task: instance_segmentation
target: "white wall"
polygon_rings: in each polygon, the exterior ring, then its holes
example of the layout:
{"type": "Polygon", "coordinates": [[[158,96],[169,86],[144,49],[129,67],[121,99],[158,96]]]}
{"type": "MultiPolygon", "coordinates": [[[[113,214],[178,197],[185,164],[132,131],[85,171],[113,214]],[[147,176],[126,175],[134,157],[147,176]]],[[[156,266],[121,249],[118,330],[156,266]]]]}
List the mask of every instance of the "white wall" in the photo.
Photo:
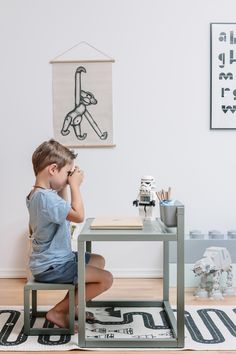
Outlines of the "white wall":
{"type": "MultiPolygon", "coordinates": [[[[235,157],[236,131],[209,131],[209,22],[235,22],[236,4],[235,0],[177,0],[89,0],[0,0],[1,46],[0,63],[1,171],[0,179],[2,192],[0,235],[0,276],[19,276],[24,274],[26,253],[27,217],[25,198],[34,182],[31,164],[31,154],[38,144],[53,136],[52,119],[51,67],[48,62],[63,51],[84,40],[115,58],[116,62],[113,67],[113,88],[115,149],[83,149],[79,151],[78,162],[87,174],[82,190],[86,206],[87,218],[99,214],[136,215],[137,211],[131,205],[138,191],[140,175],[151,174],[156,178],[158,188],[172,186],[175,197],[186,204],[186,230],[198,228],[204,231],[215,228],[225,231],[236,227],[235,211],[236,179],[236,161],[235,157]]],[[[97,244],[95,249],[106,256],[108,267],[116,274],[152,275],[161,273],[162,259],[161,244],[97,244]]]]}

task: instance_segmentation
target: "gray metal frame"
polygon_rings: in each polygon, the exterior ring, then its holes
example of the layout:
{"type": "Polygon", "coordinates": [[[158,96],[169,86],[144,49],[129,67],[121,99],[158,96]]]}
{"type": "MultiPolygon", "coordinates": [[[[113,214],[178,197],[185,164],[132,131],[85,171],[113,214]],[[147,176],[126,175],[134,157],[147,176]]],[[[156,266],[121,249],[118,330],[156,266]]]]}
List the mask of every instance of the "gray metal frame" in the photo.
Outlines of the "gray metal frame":
{"type": "Polygon", "coordinates": [[[36,282],[33,280],[29,280],[24,287],[24,334],[33,336],[36,335],[48,334],[49,335],[74,334],[74,320],[75,312],[74,308],[75,304],[75,286],[72,284],[67,284],[45,283],[36,282]],[[69,290],[69,328],[31,328],[32,319],[39,317],[44,317],[47,312],[37,310],[37,290],[69,290]],[[30,310],[30,297],[32,302],[32,307],[30,310]]]}
{"type": "Polygon", "coordinates": [[[150,347],[159,348],[184,348],[184,206],[178,201],[177,208],[177,227],[171,229],[165,226],[159,219],[152,222],[145,220],[143,230],[91,230],[90,225],[93,219],[87,219],[85,224],[78,238],[78,275],[79,279],[78,296],[79,309],[78,314],[78,343],[80,347],[85,348],[103,347],[122,348],[128,347],[135,348],[146,348],[150,347]],[[158,301],[149,301],[145,300],[137,301],[90,301],[86,304],[85,297],[85,260],[84,256],[85,250],[91,250],[91,241],[105,241],[109,242],[116,241],[151,241],[161,241],[164,243],[163,272],[163,299],[158,301]],[[105,340],[86,338],[85,327],[86,316],[85,318],[86,305],[92,307],[116,306],[123,307],[127,306],[132,307],[154,307],[152,306],[162,307],[166,313],[169,324],[174,334],[174,338],[157,339],[134,339],[119,340],[109,339],[105,340]],[[173,311],[169,302],[169,241],[176,241],[177,245],[177,317],[177,321],[174,315],[173,311]]]}

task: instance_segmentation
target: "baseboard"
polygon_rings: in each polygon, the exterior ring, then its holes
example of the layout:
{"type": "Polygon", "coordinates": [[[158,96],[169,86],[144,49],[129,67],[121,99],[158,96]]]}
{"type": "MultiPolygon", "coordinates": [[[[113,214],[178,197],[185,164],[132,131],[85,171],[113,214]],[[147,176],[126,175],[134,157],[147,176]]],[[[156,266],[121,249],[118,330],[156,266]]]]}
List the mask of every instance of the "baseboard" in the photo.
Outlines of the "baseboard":
{"type": "Polygon", "coordinates": [[[26,270],[24,269],[0,269],[0,278],[26,278],[27,274],[26,275],[26,270]]]}
{"type": "Polygon", "coordinates": [[[163,276],[163,270],[161,269],[140,269],[128,268],[124,269],[120,268],[114,268],[108,270],[113,274],[114,278],[162,278],[163,276]]]}
{"type": "MultiPolygon", "coordinates": [[[[119,268],[112,268],[108,270],[113,274],[114,278],[162,278],[163,274],[163,273],[162,269],[139,269],[129,268],[125,269],[119,268]]],[[[0,278],[24,278],[28,275],[27,274],[25,269],[0,269],[0,278]]]]}

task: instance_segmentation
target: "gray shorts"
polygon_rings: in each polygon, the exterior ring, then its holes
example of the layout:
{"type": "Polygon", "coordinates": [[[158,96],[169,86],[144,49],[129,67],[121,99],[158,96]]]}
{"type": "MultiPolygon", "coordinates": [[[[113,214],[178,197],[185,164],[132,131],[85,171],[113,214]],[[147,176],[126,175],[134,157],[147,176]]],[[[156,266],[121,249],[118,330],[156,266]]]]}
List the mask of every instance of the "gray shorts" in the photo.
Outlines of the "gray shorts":
{"type": "MultiPolygon", "coordinates": [[[[68,284],[72,283],[76,285],[78,282],[78,256],[77,252],[73,252],[75,257],[74,256],[74,260],[61,264],[54,265],[50,267],[50,268],[43,272],[34,276],[35,281],[47,283],[61,283],[68,284]]],[[[90,257],[90,253],[86,252],[85,255],[85,263],[88,264],[90,257]]]]}

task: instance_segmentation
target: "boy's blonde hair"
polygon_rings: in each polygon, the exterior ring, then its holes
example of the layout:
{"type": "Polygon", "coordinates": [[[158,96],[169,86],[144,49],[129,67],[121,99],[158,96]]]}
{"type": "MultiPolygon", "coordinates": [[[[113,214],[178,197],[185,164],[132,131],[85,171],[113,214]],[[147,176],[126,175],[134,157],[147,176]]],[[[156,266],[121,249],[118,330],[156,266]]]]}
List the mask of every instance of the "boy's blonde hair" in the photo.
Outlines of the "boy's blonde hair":
{"type": "Polygon", "coordinates": [[[36,175],[46,167],[54,163],[57,164],[59,171],[67,164],[69,164],[76,158],[77,154],[70,150],[53,139],[48,140],[50,141],[46,141],[41,144],[35,151],[32,156],[32,162],[35,175],[36,175]]]}

